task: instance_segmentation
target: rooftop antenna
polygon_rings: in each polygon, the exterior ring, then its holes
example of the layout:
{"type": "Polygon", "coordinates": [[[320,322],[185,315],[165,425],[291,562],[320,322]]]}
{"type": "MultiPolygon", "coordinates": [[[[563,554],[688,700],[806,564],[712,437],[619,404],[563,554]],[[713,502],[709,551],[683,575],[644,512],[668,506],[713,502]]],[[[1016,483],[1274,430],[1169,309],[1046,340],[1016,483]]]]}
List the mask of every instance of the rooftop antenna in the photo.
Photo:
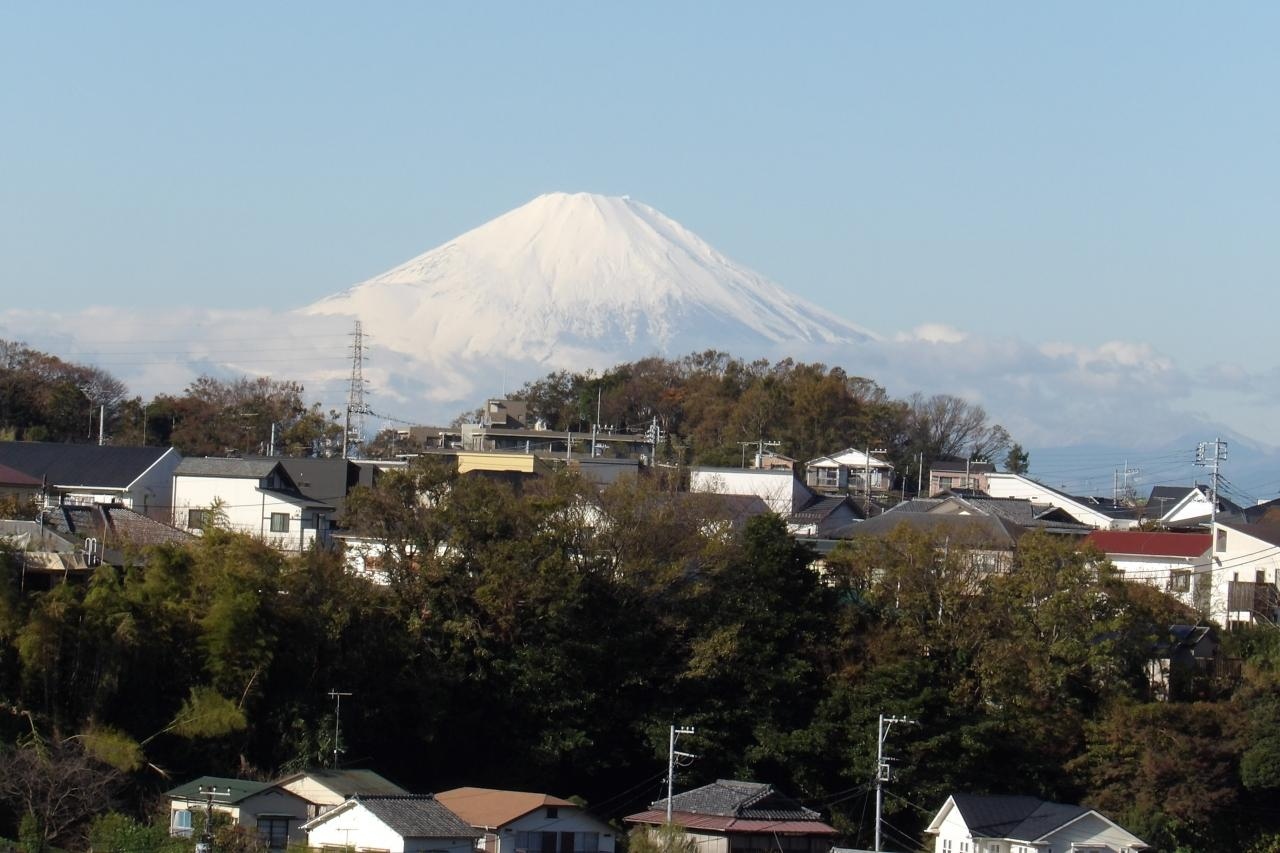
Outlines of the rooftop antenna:
{"type": "Polygon", "coordinates": [[[365,349],[361,322],[356,320],[352,335],[353,341],[351,346],[352,358],[352,366],[350,380],[349,397],[346,410],[343,440],[342,459],[349,458],[350,445],[363,445],[364,429],[364,415],[371,412],[364,399],[365,381],[363,374],[363,358],[365,349]]]}
{"type": "Polygon", "coordinates": [[[333,756],[333,769],[337,770],[339,762],[339,757],[341,752],[340,741],[340,710],[341,700],[344,696],[348,697],[354,695],[350,692],[343,692],[335,690],[331,690],[328,695],[335,699],[335,726],[333,756]]]}

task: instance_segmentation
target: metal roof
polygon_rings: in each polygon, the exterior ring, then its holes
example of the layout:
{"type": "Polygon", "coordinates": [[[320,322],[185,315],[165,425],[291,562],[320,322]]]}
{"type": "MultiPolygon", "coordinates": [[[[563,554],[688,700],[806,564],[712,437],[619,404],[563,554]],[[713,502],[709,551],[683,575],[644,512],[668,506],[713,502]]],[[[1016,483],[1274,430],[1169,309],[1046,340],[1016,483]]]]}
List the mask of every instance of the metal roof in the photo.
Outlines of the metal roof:
{"type": "Polygon", "coordinates": [[[37,442],[11,442],[0,442],[0,464],[47,483],[52,486],[78,486],[109,489],[126,489],[166,454],[177,452],[167,447],[125,447],[37,442]]]}

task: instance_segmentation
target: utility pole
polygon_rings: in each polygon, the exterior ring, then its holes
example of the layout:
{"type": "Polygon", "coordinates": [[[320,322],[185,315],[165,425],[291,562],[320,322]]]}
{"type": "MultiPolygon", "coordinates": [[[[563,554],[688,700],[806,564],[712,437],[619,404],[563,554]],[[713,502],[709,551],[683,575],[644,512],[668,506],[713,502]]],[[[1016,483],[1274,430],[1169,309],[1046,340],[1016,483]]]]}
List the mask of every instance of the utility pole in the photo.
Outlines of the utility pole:
{"type": "Polygon", "coordinates": [[[1228,453],[1228,442],[1216,437],[1212,442],[1199,442],[1195,464],[1198,467],[1207,467],[1210,471],[1210,494],[1211,510],[1210,514],[1211,530],[1216,528],[1216,521],[1221,463],[1226,461],[1228,453]]]}
{"type": "Polygon", "coordinates": [[[882,448],[873,450],[867,446],[864,453],[864,476],[865,494],[864,515],[869,516],[870,497],[871,491],[871,470],[870,465],[872,453],[884,454],[887,451],[882,448]]]}
{"type": "Polygon", "coordinates": [[[764,452],[766,448],[777,448],[781,446],[781,441],[773,440],[767,440],[762,437],[755,441],[738,442],[742,448],[743,461],[742,466],[745,470],[745,449],[750,446],[755,446],[757,449],[755,456],[755,467],[758,468],[762,465],[764,452]]]}
{"type": "Polygon", "coordinates": [[[213,838],[212,819],[213,811],[212,806],[215,797],[220,796],[230,797],[230,788],[220,788],[213,786],[199,786],[198,792],[206,797],[206,819],[201,837],[195,846],[195,853],[213,853],[213,838]]]}
{"type": "Polygon", "coordinates": [[[923,450],[919,454],[919,462],[918,477],[917,498],[921,497],[922,489],[923,465],[923,450]]]}
{"type": "Polygon", "coordinates": [[[877,763],[875,808],[874,841],[873,850],[879,853],[881,849],[882,797],[882,784],[890,779],[890,760],[884,754],[884,745],[892,725],[896,723],[915,724],[915,720],[899,717],[886,717],[881,713],[879,720],[877,743],[877,763]]]}
{"type": "Polygon", "coordinates": [[[1113,486],[1113,500],[1118,504],[1123,500],[1132,500],[1134,495],[1130,479],[1140,473],[1140,469],[1128,467],[1127,459],[1123,468],[1116,471],[1113,486]]]}
{"type": "Polygon", "coordinates": [[[674,775],[677,757],[692,759],[697,757],[690,753],[680,752],[675,749],[677,738],[681,735],[692,735],[696,730],[692,727],[679,727],[672,725],[670,727],[667,784],[666,817],[666,824],[670,825],[672,821],[672,804],[674,775]]]}
{"type": "Polygon", "coordinates": [[[342,697],[348,697],[354,695],[350,692],[343,692],[335,690],[331,690],[328,695],[335,699],[335,728],[333,754],[333,769],[337,770],[339,763],[339,758],[341,750],[340,745],[340,706],[342,697]]]}

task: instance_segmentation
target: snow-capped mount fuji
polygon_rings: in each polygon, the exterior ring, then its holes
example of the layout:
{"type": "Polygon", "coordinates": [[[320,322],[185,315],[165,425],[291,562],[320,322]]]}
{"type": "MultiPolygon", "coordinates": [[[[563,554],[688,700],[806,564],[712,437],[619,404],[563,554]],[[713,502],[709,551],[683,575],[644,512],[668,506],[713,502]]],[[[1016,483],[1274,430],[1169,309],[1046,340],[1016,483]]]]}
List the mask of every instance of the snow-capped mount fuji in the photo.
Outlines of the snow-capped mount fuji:
{"type": "Polygon", "coordinates": [[[714,347],[747,357],[772,354],[784,348],[865,342],[876,336],[838,318],[725,257],[688,229],[651,207],[630,199],[585,193],[553,193],[542,196],[382,274],[301,309],[304,314],[349,316],[358,320],[377,346],[442,367],[490,359],[534,363],[541,369],[603,369],[619,361],[659,353],[673,356],[714,347]]]}

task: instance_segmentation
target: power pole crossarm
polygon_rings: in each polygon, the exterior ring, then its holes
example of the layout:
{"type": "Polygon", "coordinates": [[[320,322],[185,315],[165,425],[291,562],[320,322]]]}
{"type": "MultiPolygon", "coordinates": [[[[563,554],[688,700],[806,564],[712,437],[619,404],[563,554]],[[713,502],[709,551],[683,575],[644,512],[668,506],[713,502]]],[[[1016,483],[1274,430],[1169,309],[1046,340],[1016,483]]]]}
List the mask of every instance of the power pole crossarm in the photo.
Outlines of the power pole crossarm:
{"type": "Polygon", "coordinates": [[[674,775],[677,757],[694,758],[693,754],[679,752],[675,749],[677,740],[680,735],[692,735],[696,730],[692,727],[679,727],[671,725],[669,735],[668,769],[667,780],[666,816],[666,824],[671,824],[673,810],[672,803],[674,784],[674,775]]]}
{"type": "Polygon", "coordinates": [[[884,755],[884,745],[893,724],[897,723],[908,724],[915,724],[916,720],[900,717],[886,717],[882,714],[879,718],[879,724],[877,738],[877,764],[875,784],[875,795],[874,852],[879,853],[881,849],[881,836],[883,783],[890,780],[890,759],[884,755]]]}

